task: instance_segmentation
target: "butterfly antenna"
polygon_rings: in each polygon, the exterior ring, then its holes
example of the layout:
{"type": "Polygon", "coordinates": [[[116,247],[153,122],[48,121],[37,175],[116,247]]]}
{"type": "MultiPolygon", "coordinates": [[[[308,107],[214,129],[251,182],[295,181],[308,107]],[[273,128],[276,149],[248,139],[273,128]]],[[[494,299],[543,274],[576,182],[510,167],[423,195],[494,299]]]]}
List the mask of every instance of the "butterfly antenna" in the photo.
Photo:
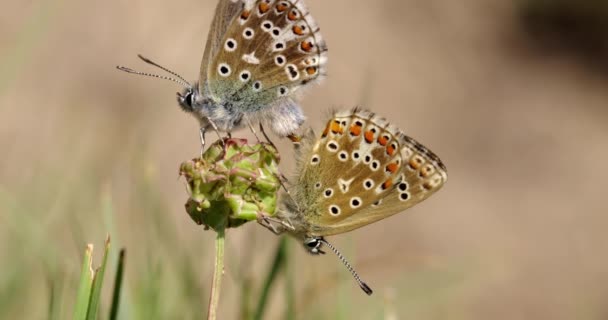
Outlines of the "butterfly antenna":
{"type": "Polygon", "coordinates": [[[123,66],[117,66],[117,69],[129,73],[134,74],[161,79],[168,80],[179,84],[187,88],[192,88],[191,84],[178,74],[166,68],[161,66],[146,58],[138,54],[138,57],[147,63],[159,68],[164,71],[169,73],[175,77],[175,78],[167,76],[137,71],[127,67],[123,66]]]}
{"type": "Polygon", "coordinates": [[[186,83],[188,83],[188,81],[186,80],[180,75],[173,71],[169,70],[169,69],[158,64],[145,57],[140,54],[138,54],[138,57],[143,61],[160,69],[176,77],[186,83]]]}
{"type": "Polygon", "coordinates": [[[373,291],[365,282],[361,280],[361,279],[357,273],[354,269],[348,262],[342,254],[332,245],[324,239],[319,239],[319,242],[320,241],[331,249],[343,263],[351,273],[354,278],[357,282],[362,290],[368,295],[372,295],[373,291]]]}

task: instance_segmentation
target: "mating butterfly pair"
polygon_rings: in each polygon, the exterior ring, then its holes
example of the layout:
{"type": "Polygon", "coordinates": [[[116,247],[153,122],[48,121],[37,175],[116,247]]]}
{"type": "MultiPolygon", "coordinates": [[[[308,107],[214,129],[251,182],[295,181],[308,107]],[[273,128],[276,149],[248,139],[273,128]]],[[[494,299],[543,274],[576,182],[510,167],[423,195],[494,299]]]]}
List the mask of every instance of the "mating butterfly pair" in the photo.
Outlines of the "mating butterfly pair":
{"type": "MultiPolygon", "coordinates": [[[[141,56],[142,60],[170,73],[175,78],[139,72],[125,67],[117,67],[123,71],[171,80],[182,84],[185,88],[178,96],[179,106],[199,119],[201,127],[201,140],[204,146],[204,134],[211,128],[218,132],[230,132],[244,126],[252,127],[253,123],[267,124],[278,136],[292,136],[300,128],[305,118],[295,99],[296,91],[320,79],[325,72],[327,50],[316,23],[301,0],[220,0],[215,12],[204,53],[198,82],[193,85],[177,74],[141,56]]],[[[400,212],[422,201],[438,190],[447,180],[446,168],[435,154],[381,118],[368,111],[353,110],[334,113],[320,137],[315,137],[311,130],[297,146],[298,172],[290,194],[283,197],[283,204],[274,217],[263,217],[259,223],[278,233],[286,231],[301,239],[312,254],[324,253],[321,246],[326,245],[340,257],[367,294],[373,293],[338,251],[322,237],[353,230],[400,212]]]]}

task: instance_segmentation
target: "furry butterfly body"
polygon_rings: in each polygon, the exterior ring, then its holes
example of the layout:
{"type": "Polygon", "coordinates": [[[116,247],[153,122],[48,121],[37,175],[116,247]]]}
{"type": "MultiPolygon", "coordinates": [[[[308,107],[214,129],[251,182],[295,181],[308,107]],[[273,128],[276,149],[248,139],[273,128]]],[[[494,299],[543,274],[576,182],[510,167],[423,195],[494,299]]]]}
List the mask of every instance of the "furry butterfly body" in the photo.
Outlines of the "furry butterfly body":
{"type": "Polygon", "coordinates": [[[212,127],[224,132],[229,132],[246,125],[256,122],[266,123],[277,135],[286,136],[295,132],[304,121],[305,117],[296,102],[296,91],[319,79],[323,75],[327,49],[314,20],[309,13],[302,0],[219,0],[208,37],[200,71],[200,77],[198,83],[185,89],[178,97],[178,101],[183,110],[192,114],[199,120],[203,131],[212,127]]]}

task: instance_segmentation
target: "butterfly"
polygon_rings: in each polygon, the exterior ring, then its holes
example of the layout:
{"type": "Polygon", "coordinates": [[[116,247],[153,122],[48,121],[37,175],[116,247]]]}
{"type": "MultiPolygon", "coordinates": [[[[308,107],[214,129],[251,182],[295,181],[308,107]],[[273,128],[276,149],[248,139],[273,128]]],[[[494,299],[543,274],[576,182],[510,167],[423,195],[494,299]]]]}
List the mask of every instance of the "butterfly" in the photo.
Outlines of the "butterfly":
{"type": "Polygon", "coordinates": [[[135,71],[126,67],[118,66],[121,71],[171,80],[181,84],[186,88],[176,96],[181,109],[197,118],[200,123],[201,140],[203,144],[205,131],[212,128],[217,132],[230,132],[247,125],[255,132],[251,124],[258,122],[263,131],[262,123],[268,125],[274,133],[282,137],[286,136],[296,139],[294,133],[306,119],[296,101],[296,92],[314,82],[320,80],[325,73],[325,65],[327,58],[327,48],[316,23],[302,0],[219,0],[207,39],[197,83],[191,84],[176,73],[141,56],[142,60],[171,74],[178,78],[173,78],[135,71]]]}
{"type": "Polygon", "coordinates": [[[316,138],[310,130],[297,147],[296,157],[298,161],[296,178],[287,196],[282,197],[282,208],[270,219],[260,219],[260,223],[277,233],[287,232],[302,240],[309,252],[313,254],[324,253],[322,248],[325,244],[342,260],[366,293],[371,294],[372,290],[361,279],[340,253],[323,237],[344,233],[367,225],[401,212],[425,200],[442,187],[447,182],[447,169],[438,156],[384,119],[371,112],[358,109],[334,113],[320,137],[316,138]]]}

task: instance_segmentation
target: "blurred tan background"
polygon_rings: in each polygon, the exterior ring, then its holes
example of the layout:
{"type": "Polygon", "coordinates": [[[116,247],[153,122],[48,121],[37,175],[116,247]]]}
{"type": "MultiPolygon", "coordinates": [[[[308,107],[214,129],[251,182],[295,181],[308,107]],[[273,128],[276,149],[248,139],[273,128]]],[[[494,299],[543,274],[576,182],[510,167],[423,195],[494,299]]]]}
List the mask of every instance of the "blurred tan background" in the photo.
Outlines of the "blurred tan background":
{"type": "MultiPolygon", "coordinates": [[[[449,180],[444,189],[412,210],[356,231],[331,238],[376,292],[372,297],[364,296],[334,256],[311,257],[292,242],[292,265],[296,280],[296,308],[301,318],[438,319],[605,319],[608,315],[607,200],[608,172],[602,165],[608,154],[608,83],[605,23],[586,28],[567,20],[554,19],[529,3],[543,1],[354,0],[307,0],[329,46],[328,79],[305,94],[301,103],[311,126],[320,131],[327,109],[361,105],[383,115],[437,153],[448,166],[449,180]]],[[[135,57],[139,52],[190,79],[195,80],[216,0],[142,1],[38,1],[6,3],[0,15],[0,255],[2,314],[8,317],[45,318],[52,292],[60,292],[69,315],[83,247],[90,241],[100,248],[107,231],[113,235],[114,248],[127,247],[126,285],[121,314],[123,318],[201,317],[206,303],[214,235],[193,224],[182,207],[188,195],[176,172],[180,163],[198,154],[197,122],[179,110],[175,100],[176,84],[129,75],[115,70],[117,63],[141,70],[152,70],[135,57]],[[141,311],[142,296],[159,302],[152,313],[141,311]],[[152,274],[160,285],[154,286],[141,274],[152,274]],[[187,289],[181,282],[188,273],[187,289]]],[[[237,318],[243,278],[259,287],[279,239],[253,223],[228,232],[228,263],[220,313],[225,319],[237,318]]],[[[281,318],[285,298],[279,288],[272,293],[268,318],[281,318]]],[[[284,172],[292,173],[293,159],[289,143],[280,141],[284,172]]],[[[247,129],[234,134],[251,138],[247,129]]]]}

